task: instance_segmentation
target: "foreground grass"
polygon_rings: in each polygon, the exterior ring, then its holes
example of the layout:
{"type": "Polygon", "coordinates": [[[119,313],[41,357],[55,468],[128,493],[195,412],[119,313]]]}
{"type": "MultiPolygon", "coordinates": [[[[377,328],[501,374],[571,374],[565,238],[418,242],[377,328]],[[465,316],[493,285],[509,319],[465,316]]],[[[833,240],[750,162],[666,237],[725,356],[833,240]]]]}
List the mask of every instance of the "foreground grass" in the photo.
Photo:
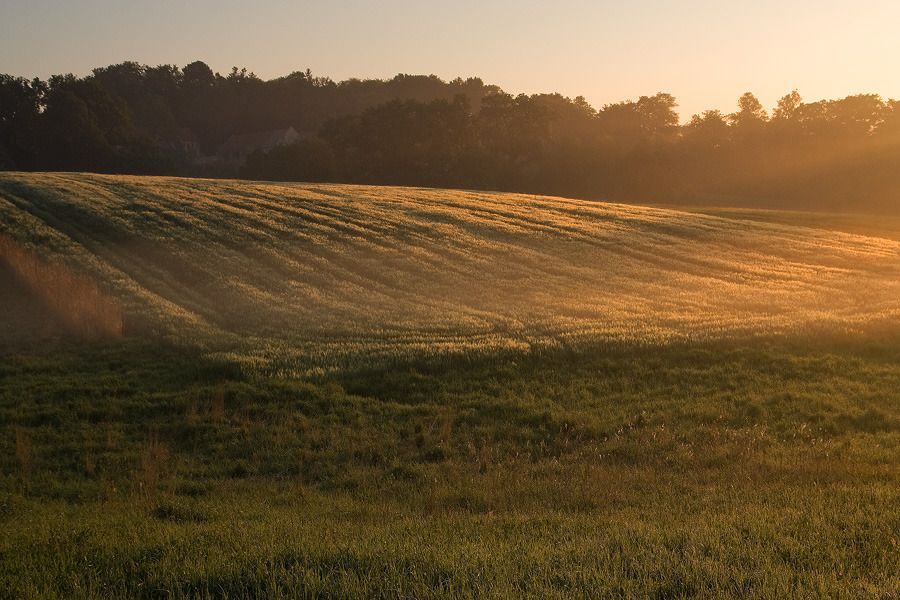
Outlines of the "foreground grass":
{"type": "Polygon", "coordinates": [[[0,586],[12,597],[285,597],[321,595],[394,597],[621,596],[894,597],[900,590],[895,558],[900,550],[900,402],[900,352],[894,342],[822,339],[645,348],[603,346],[574,353],[557,350],[474,360],[422,361],[301,381],[247,377],[229,363],[211,361],[185,350],[131,344],[84,349],[61,342],[7,355],[0,369],[0,491],[0,586]]]}
{"type": "Polygon", "coordinates": [[[16,544],[21,553],[4,561],[6,588],[28,597],[288,597],[317,595],[402,597],[477,596],[637,596],[728,595],[738,597],[887,597],[896,591],[896,517],[879,516],[877,508],[896,501],[896,492],[874,484],[851,490],[833,486],[803,489],[789,484],[766,484],[763,490],[657,491],[670,482],[665,477],[638,491],[627,476],[622,482],[629,500],[593,511],[552,510],[504,512],[445,511],[424,514],[386,499],[375,503],[343,494],[327,494],[284,486],[218,487],[219,498],[177,504],[167,503],[149,515],[120,504],[73,506],[54,502],[22,512],[33,528],[26,536],[17,530],[6,543],[16,544]]]}

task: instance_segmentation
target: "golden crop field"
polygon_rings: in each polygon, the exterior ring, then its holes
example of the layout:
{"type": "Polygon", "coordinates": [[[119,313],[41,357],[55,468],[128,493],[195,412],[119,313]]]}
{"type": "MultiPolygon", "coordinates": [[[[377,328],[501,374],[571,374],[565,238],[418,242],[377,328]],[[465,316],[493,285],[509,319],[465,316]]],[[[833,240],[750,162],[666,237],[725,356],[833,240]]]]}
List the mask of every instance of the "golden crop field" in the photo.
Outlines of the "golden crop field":
{"type": "Polygon", "coordinates": [[[125,304],[126,329],[203,342],[215,350],[232,349],[248,360],[307,368],[365,355],[367,360],[411,352],[440,353],[602,340],[648,343],[737,335],[779,333],[813,327],[860,328],[892,321],[900,314],[900,242],[831,231],[643,207],[512,194],[342,185],[308,185],[72,174],[4,174],[0,176],[0,214],[5,232],[44,254],[94,276],[125,304]]]}

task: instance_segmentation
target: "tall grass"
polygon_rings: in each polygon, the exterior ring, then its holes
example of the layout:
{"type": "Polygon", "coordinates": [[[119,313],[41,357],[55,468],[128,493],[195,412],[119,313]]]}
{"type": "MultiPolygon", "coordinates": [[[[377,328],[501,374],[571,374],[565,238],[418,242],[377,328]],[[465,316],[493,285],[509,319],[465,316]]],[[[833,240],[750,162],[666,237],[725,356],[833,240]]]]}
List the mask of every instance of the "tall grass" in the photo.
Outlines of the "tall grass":
{"type": "Polygon", "coordinates": [[[124,316],[121,304],[115,299],[105,294],[94,281],[82,275],[76,274],[62,264],[47,261],[37,256],[15,240],[0,233],[0,260],[13,272],[17,279],[53,313],[67,329],[84,338],[91,339],[121,337],[124,333],[124,316]]]}
{"type": "Polygon", "coordinates": [[[21,428],[16,428],[15,433],[15,454],[18,470],[19,482],[22,490],[27,490],[30,480],[33,467],[33,451],[27,434],[25,430],[21,428]]]}
{"type": "Polygon", "coordinates": [[[139,468],[135,474],[136,491],[139,498],[151,506],[155,506],[158,500],[159,486],[165,475],[167,466],[170,456],[169,448],[155,434],[147,442],[141,451],[139,464],[139,468]]]}

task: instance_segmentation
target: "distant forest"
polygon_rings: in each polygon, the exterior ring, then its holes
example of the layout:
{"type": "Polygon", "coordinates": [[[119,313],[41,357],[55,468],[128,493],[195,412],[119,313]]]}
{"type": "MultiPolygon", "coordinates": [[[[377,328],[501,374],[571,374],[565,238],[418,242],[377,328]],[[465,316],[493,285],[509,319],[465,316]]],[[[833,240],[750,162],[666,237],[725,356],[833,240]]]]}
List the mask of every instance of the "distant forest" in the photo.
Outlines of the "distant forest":
{"type": "Polygon", "coordinates": [[[869,94],[806,103],[796,91],[787,94],[768,112],[751,92],[739,97],[733,113],[708,110],[681,126],[675,98],[666,92],[594,108],[581,97],[570,99],[557,94],[511,95],[474,77],[446,82],[434,76],[399,75],[392,79],[334,81],[305,71],[266,81],[241,68],[221,76],[199,61],[180,68],[168,65],[153,67],[130,62],[96,69],[88,76],[59,75],[47,81],[0,75],[0,169],[82,171],[448,187],[525,192],[633,202],[900,213],[900,102],[869,94]]]}

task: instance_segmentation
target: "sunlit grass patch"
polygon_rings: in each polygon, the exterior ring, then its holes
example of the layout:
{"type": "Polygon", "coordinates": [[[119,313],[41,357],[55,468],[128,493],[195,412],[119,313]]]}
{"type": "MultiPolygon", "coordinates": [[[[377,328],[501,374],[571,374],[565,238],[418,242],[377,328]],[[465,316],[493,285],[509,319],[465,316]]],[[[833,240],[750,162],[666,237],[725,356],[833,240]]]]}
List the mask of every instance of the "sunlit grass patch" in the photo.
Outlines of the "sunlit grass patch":
{"type": "Polygon", "coordinates": [[[430,354],[491,353],[498,349],[604,340],[643,344],[790,333],[812,328],[871,331],[896,325],[900,302],[900,242],[815,228],[669,210],[522,195],[337,185],[321,186],[68,174],[5,174],[0,177],[0,213],[7,235],[51,256],[61,256],[117,294],[131,331],[201,344],[217,351],[239,354],[266,371],[311,372],[355,363],[430,354]]]}

